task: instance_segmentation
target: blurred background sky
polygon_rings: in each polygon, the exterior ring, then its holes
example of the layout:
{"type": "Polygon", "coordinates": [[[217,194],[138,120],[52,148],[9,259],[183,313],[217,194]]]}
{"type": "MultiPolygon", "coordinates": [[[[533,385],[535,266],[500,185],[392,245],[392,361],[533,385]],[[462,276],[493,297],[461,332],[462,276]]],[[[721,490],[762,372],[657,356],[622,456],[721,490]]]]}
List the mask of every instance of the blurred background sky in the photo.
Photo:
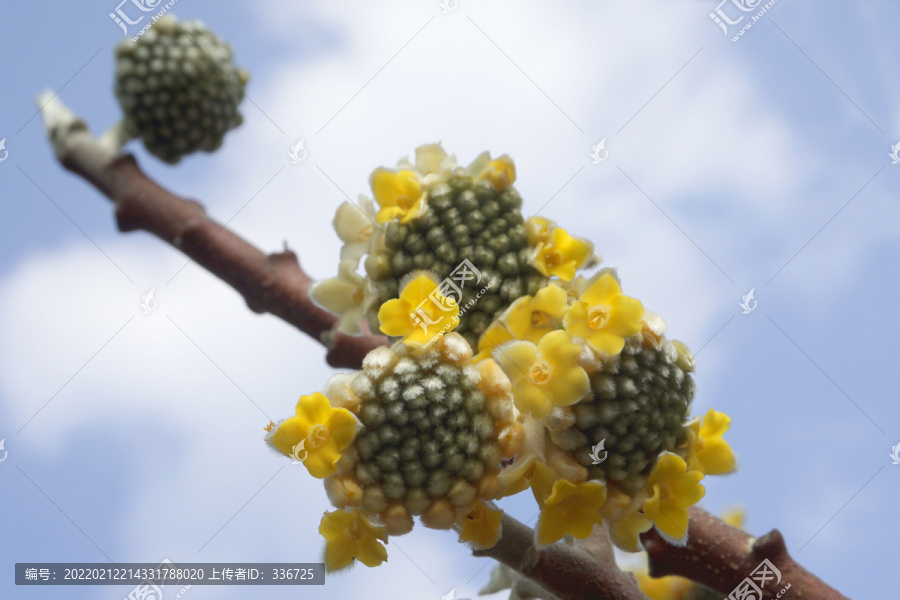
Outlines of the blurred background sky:
{"type": "MultiPolygon", "coordinates": [[[[708,17],[718,2],[696,0],[535,2],[462,0],[445,14],[438,2],[223,2],[180,0],[172,11],[180,19],[199,18],[232,44],[237,63],[251,72],[242,126],[227,135],[223,149],[166,166],[129,143],[145,171],[170,191],[202,201],[210,214],[267,252],[289,245],[315,279],[335,275],[340,244],[329,224],[339,203],[367,192],[370,171],[438,140],[465,165],[484,149],[514,157],[526,216],[537,212],[594,241],[607,266],[618,267],[626,291],[666,318],[670,337],[684,340],[697,354],[696,416],[714,406],[734,418],[728,438],[740,458],[738,474],[707,478],[704,508],[716,512],[741,503],[754,535],[778,527],[797,560],[850,598],[884,597],[899,586],[896,530],[900,472],[888,456],[900,439],[900,407],[896,400],[900,210],[896,192],[900,171],[888,155],[900,138],[900,54],[895,29],[900,7],[888,0],[859,2],[780,0],[735,43],[708,17]],[[287,153],[303,137],[309,155],[293,166],[287,153]],[[609,159],[593,165],[591,147],[605,137],[609,159]],[[753,288],[757,309],[745,315],[738,303],[753,288]]],[[[55,163],[32,98],[49,86],[99,134],[121,116],[112,92],[113,50],[123,34],[108,16],[116,0],[3,4],[0,22],[0,134],[9,153],[0,166],[0,431],[9,455],[0,467],[0,596],[14,598],[120,599],[131,587],[14,587],[13,563],[31,561],[301,562],[319,560],[322,542],[316,527],[328,505],[321,483],[262,444],[265,423],[290,415],[298,396],[322,388],[330,373],[319,345],[275,318],[250,313],[236,292],[147,233],[117,233],[109,200],[55,163]],[[138,303],[154,287],[159,308],[144,315],[138,303]]],[[[489,576],[490,561],[473,558],[454,534],[418,528],[390,542],[388,564],[329,578],[325,587],[192,587],[187,598],[351,598],[436,600],[455,587],[457,598],[473,597],[489,576]]],[[[501,505],[526,522],[536,511],[530,494],[503,501],[501,505]]]]}

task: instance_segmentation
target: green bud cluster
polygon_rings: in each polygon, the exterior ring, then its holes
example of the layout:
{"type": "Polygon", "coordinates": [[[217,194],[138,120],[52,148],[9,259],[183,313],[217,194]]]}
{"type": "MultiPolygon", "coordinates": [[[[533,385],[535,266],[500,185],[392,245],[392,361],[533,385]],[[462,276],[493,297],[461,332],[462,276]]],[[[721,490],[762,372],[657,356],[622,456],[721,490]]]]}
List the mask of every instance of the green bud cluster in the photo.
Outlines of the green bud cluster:
{"type": "Polygon", "coordinates": [[[377,295],[373,311],[368,315],[372,329],[378,331],[377,310],[386,300],[398,297],[400,280],[414,270],[429,270],[442,279],[448,277],[464,259],[469,260],[482,274],[481,282],[468,281],[462,291],[461,309],[466,308],[455,331],[463,335],[473,348],[477,346],[478,338],[496,317],[519,297],[537,292],[548,280],[527,263],[533,250],[529,245],[521,211],[522,199],[512,186],[498,193],[488,180],[475,182],[465,169],[456,169],[445,183],[438,183],[428,191],[427,213],[405,224],[393,222],[386,226],[384,248],[372,253],[366,262],[366,269],[377,295]],[[488,290],[476,300],[476,296],[485,286],[488,290]]]}
{"type": "Polygon", "coordinates": [[[588,469],[589,477],[613,481],[628,493],[634,493],[641,487],[660,453],[673,450],[687,440],[684,425],[695,391],[694,379],[678,365],[678,351],[669,341],[658,348],[645,345],[640,335],[627,339],[622,353],[603,364],[599,371],[590,374],[592,395],[572,407],[576,422],[570,427],[549,433],[555,445],[572,454],[577,461],[588,469]],[[593,446],[604,440],[608,455],[600,464],[594,465],[591,453],[593,446]]]}
{"type": "Polygon", "coordinates": [[[420,514],[434,499],[451,496],[466,503],[474,499],[478,484],[484,474],[497,469],[501,451],[494,437],[494,420],[488,411],[484,393],[479,389],[480,373],[473,365],[460,366],[439,360],[437,353],[418,354],[401,345],[397,352],[386,349],[373,351],[363,364],[363,370],[352,381],[353,392],[360,398],[359,418],[364,426],[353,442],[357,457],[354,475],[366,494],[371,493],[393,500],[401,500],[412,514],[420,514]]]}
{"type": "Polygon", "coordinates": [[[231,47],[198,21],[176,21],[169,16],[161,19],[139,39],[122,41],[116,48],[116,71],[115,92],[124,114],[123,129],[128,137],[140,137],[149,152],[167,163],[175,164],[185,155],[200,150],[211,152],[221,146],[225,133],[243,122],[238,107],[243,97],[247,74],[233,63],[231,47]]]}

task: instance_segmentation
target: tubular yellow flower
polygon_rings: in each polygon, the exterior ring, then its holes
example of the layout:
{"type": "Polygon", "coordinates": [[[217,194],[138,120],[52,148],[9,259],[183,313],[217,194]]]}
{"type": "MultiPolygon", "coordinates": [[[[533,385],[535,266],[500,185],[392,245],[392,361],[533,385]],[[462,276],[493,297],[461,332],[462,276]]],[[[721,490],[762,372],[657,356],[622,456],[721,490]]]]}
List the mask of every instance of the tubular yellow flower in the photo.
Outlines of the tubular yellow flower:
{"type": "Polygon", "coordinates": [[[571,281],[575,276],[575,271],[585,265],[592,256],[593,246],[589,241],[572,237],[563,229],[558,227],[553,229],[547,241],[538,245],[529,261],[532,266],[545,276],[556,276],[565,281],[571,281]]]}
{"type": "Polygon", "coordinates": [[[351,335],[360,334],[360,323],[368,307],[366,306],[365,279],[356,273],[357,260],[343,260],[339,263],[338,276],[333,278],[318,282],[311,288],[311,295],[315,301],[330,311],[336,313],[341,316],[337,331],[351,335]]]}
{"type": "Polygon", "coordinates": [[[563,319],[564,328],[574,336],[582,338],[600,355],[611,356],[618,354],[624,346],[624,338],[639,333],[642,327],[643,306],[639,300],[623,295],[616,279],[608,272],[603,272],[594,277],[589,286],[569,309],[563,319]]]}
{"type": "Polygon", "coordinates": [[[384,223],[399,218],[401,223],[406,223],[422,214],[425,209],[425,195],[415,173],[409,170],[394,172],[380,167],[372,174],[371,185],[375,199],[381,207],[377,215],[377,222],[384,223]]]}
{"type": "Polygon", "coordinates": [[[496,191],[500,192],[512,185],[516,177],[515,165],[510,157],[504,155],[489,162],[485,169],[481,173],[477,175],[476,180],[486,180],[490,181],[496,191]]]}
{"type": "Polygon", "coordinates": [[[590,381],[586,371],[577,364],[582,347],[573,343],[571,335],[564,331],[558,330],[549,333],[543,337],[538,345],[525,341],[516,342],[496,349],[493,356],[509,378],[514,390],[514,401],[517,408],[522,412],[540,420],[549,414],[553,406],[568,406],[581,400],[590,390],[590,381]]]}
{"type": "Polygon", "coordinates": [[[662,536],[672,544],[682,545],[687,541],[688,517],[688,508],[698,502],[705,494],[705,488],[698,482],[705,476],[701,472],[688,469],[686,462],[679,456],[670,452],[664,452],[660,456],[649,477],[646,485],[649,496],[643,504],[643,512],[653,523],[662,536]]]}
{"type": "Polygon", "coordinates": [[[484,332],[479,339],[478,344],[478,352],[473,358],[473,362],[476,363],[486,358],[490,358],[493,351],[499,346],[515,339],[503,323],[496,319],[484,332]]]}
{"type": "Polygon", "coordinates": [[[398,299],[389,300],[382,305],[378,314],[381,331],[390,336],[402,336],[406,343],[428,344],[438,336],[449,331],[458,324],[459,307],[453,299],[441,295],[438,285],[427,273],[418,273],[403,288],[398,299]]]}
{"type": "Polygon", "coordinates": [[[567,534],[579,539],[587,538],[591,533],[595,524],[602,524],[600,509],[606,499],[606,485],[599,481],[588,481],[576,484],[564,479],[558,479],[557,473],[550,467],[541,463],[536,463],[532,481],[532,490],[541,510],[536,529],[537,543],[543,545],[551,544],[561,539],[567,534]]]}
{"type": "Polygon", "coordinates": [[[514,495],[530,487],[532,483],[532,479],[539,460],[537,456],[534,452],[530,452],[525,455],[517,457],[512,465],[505,467],[500,473],[498,477],[502,488],[502,496],[505,497],[514,495]]]}
{"type": "Polygon", "coordinates": [[[286,455],[302,461],[312,476],[321,479],[328,477],[337,471],[336,465],[343,451],[353,441],[358,423],[356,418],[348,409],[332,407],[327,397],[318,392],[311,395],[301,397],[297,403],[295,416],[283,421],[268,438],[269,443],[286,455]]]}
{"type": "Polygon", "coordinates": [[[370,567],[378,566],[387,560],[387,552],[382,542],[387,543],[388,537],[384,527],[374,524],[359,510],[337,510],[324,514],[319,527],[319,532],[326,540],[325,558],[326,568],[329,572],[342,569],[350,565],[355,559],[370,567]]]}
{"type": "Polygon", "coordinates": [[[634,511],[614,521],[608,523],[609,527],[609,534],[611,539],[617,547],[630,552],[641,552],[640,535],[650,529],[653,525],[651,521],[638,511],[634,511]]]}
{"type": "Polygon", "coordinates": [[[538,244],[547,242],[550,238],[552,230],[558,225],[553,221],[544,217],[537,216],[533,216],[526,221],[525,225],[528,242],[532,246],[537,246],[538,244]]]}
{"type": "Polygon", "coordinates": [[[350,202],[344,202],[338,207],[333,222],[333,227],[344,244],[341,250],[341,261],[352,261],[355,268],[360,258],[367,252],[375,227],[375,212],[370,198],[360,195],[358,206],[350,202]]]}
{"type": "Polygon", "coordinates": [[[707,475],[716,475],[730,472],[735,469],[735,456],[730,446],[723,438],[724,433],[729,429],[731,420],[729,416],[722,412],[718,412],[711,408],[701,420],[698,416],[687,424],[690,432],[690,437],[688,461],[691,469],[699,471],[707,475]]]}
{"type": "Polygon", "coordinates": [[[565,290],[556,284],[549,284],[538,291],[534,297],[525,296],[515,301],[500,318],[510,332],[516,339],[528,341],[537,344],[545,334],[560,328],[563,317],[568,307],[567,294],[565,290]]]}
{"type": "Polygon", "coordinates": [[[501,518],[504,511],[490,507],[485,503],[480,501],[475,503],[470,511],[458,517],[456,524],[460,529],[459,542],[471,542],[474,549],[486,549],[494,546],[500,538],[501,532],[501,518]]]}

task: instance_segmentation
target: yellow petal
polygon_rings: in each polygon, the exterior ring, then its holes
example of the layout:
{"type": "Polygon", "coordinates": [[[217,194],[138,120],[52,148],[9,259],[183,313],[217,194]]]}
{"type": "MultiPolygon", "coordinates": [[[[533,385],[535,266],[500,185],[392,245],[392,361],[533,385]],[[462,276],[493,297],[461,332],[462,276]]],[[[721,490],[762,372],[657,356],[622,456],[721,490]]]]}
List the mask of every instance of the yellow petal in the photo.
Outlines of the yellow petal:
{"type": "Polygon", "coordinates": [[[608,304],[611,299],[622,294],[621,288],[615,278],[608,272],[604,272],[598,276],[593,281],[581,296],[580,299],[590,305],[604,304],[608,304]]]}
{"type": "Polygon", "coordinates": [[[384,303],[379,310],[378,315],[378,319],[380,323],[380,330],[387,335],[397,337],[406,335],[410,330],[411,323],[410,318],[410,308],[408,303],[401,299],[391,299],[384,303]]]}
{"type": "Polygon", "coordinates": [[[530,378],[526,377],[520,380],[515,386],[514,397],[514,404],[518,410],[536,420],[540,420],[546,417],[551,411],[553,404],[546,390],[540,389],[530,378]]]}
{"type": "Polygon", "coordinates": [[[560,371],[555,371],[548,384],[550,395],[554,404],[558,406],[568,406],[578,402],[586,396],[590,391],[590,381],[587,372],[582,368],[576,365],[560,371]]]}
{"type": "Polygon", "coordinates": [[[367,535],[358,542],[357,554],[356,558],[361,562],[368,567],[374,567],[378,566],[387,560],[387,551],[384,545],[373,535],[367,535]]]}
{"type": "Polygon", "coordinates": [[[296,408],[296,416],[304,420],[310,427],[315,424],[324,424],[328,422],[332,414],[332,407],[328,398],[318,391],[310,395],[303,396],[299,399],[296,408]]]}
{"type": "Polygon", "coordinates": [[[331,419],[327,426],[330,437],[336,444],[338,451],[343,451],[352,441],[355,435],[358,422],[355,416],[347,409],[342,408],[334,410],[331,419]]]}
{"type": "Polygon", "coordinates": [[[563,538],[567,532],[567,521],[569,516],[560,506],[547,506],[541,510],[536,528],[537,542],[542,545],[548,545],[556,542],[563,538]]]}
{"type": "Polygon", "coordinates": [[[337,472],[336,464],[341,455],[334,440],[330,438],[321,446],[308,451],[306,458],[302,461],[304,465],[312,476],[319,479],[324,479],[332,475],[337,472]]]}
{"type": "Polygon", "coordinates": [[[552,493],[554,485],[560,478],[554,469],[541,462],[535,460],[531,481],[531,488],[536,501],[540,507],[544,506],[546,500],[552,493]]]}
{"type": "Polygon", "coordinates": [[[524,340],[526,337],[532,324],[531,321],[532,317],[531,296],[525,296],[516,300],[503,314],[500,319],[506,326],[509,332],[517,339],[524,340]]]}
{"type": "Polygon", "coordinates": [[[612,356],[619,354],[624,346],[624,338],[606,330],[601,330],[593,333],[585,339],[589,345],[601,355],[612,356]]]}
{"type": "Polygon", "coordinates": [[[283,421],[275,431],[267,440],[282,453],[288,456],[292,456],[294,447],[307,437],[309,429],[304,419],[295,416],[283,421]]]}
{"type": "Polygon", "coordinates": [[[709,439],[715,437],[721,437],[730,428],[731,419],[726,413],[718,412],[711,408],[703,418],[699,433],[703,437],[709,439]]]}
{"type": "Polygon", "coordinates": [[[658,530],[673,540],[684,540],[687,533],[688,525],[688,513],[687,509],[676,504],[667,502],[661,503],[651,503],[647,502],[644,507],[644,511],[648,518],[651,519],[658,530]]]}
{"type": "Polygon", "coordinates": [[[496,349],[493,353],[494,358],[509,378],[512,384],[515,385],[523,378],[527,378],[532,366],[536,360],[537,354],[537,348],[533,343],[522,341],[502,346],[496,349]]]}
{"type": "Polygon", "coordinates": [[[374,229],[374,226],[369,216],[365,214],[359,206],[348,201],[345,201],[339,206],[333,221],[333,225],[339,237],[343,242],[348,243],[364,242],[370,238],[374,229]]]}
{"type": "Polygon", "coordinates": [[[562,318],[568,307],[568,297],[566,291],[561,287],[555,284],[549,284],[538,291],[531,302],[531,307],[532,311],[542,311],[558,319],[562,318]]]}
{"type": "Polygon", "coordinates": [[[581,347],[572,342],[572,335],[566,331],[560,330],[555,330],[545,335],[541,340],[537,347],[537,354],[553,366],[568,366],[573,364],[581,353],[581,347]]]}
{"type": "Polygon", "coordinates": [[[609,304],[611,309],[611,316],[605,328],[611,332],[624,337],[634,335],[640,332],[642,328],[643,305],[639,300],[627,296],[621,295],[612,299],[609,304]]]}
{"type": "Polygon", "coordinates": [[[728,443],[721,439],[714,439],[703,442],[703,447],[696,452],[697,459],[701,466],[703,474],[716,475],[728,473],[735,469],[735,457],[733,452],[728,443]]]}
{"type": "Polygon", "coordinates": [[[484,502],[478,502],[472,510],[458,519],[457,523],[461,528],[459,542],[471,542],[476,549],[485,549],[494,546],[500,538],[501,528],[502,511],[488,507],[484,502]]]}
{"type": "Polygon", "coordinates": [[[564,329],[577,338],[587,339],[594,334],[594,330],[589,327],[588,320],[588,304],[582,301],[576,301],[567,311],[563,318],[564,329]]]}
{"type": "Polygon", "coordinates": [[[640,535],[648,530],[652,527],[652,522],[639,512],[635,511],[609,524],[609,530],[610,538],[617,547],[629,552],[638,552],[641,550],[640,539],[640,535]]]}
{"type": "Polygon", "coordinates": [[[663,452],[658,459],[656,464],[650,474],[647,481],[647,487],[651,488],[658,483],[671,481],[686,472],[687,463],[679,456],[670,452],[663,452]]]}

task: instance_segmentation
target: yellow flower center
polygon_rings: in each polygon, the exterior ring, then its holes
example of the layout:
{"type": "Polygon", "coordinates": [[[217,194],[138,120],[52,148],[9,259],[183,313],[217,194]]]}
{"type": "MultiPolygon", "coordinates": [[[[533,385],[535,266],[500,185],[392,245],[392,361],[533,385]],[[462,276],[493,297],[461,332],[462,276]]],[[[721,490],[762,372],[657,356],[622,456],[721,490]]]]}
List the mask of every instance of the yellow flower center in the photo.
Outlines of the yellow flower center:
{"type": "Polygon", "coordinates": [[[329,433],[327,428],[321,424],[317,424],[312,427],[308,436],[308,440],[312,449],[319,448],[327,442],[329,438],[329,433]]]}
{"type": "Polygon", "coordinates": [[[542,384],[547,382],[550,377],[550,367],[545,363],[539,362],[532,365],[530,376],[531,380],[536,384],[542,384]]]}
{"type": "Polygon", "coordinates": [[[598,305],[588,309],[588,325],[595,330],[600,330],[605,326],[609,319],[610,307],[606,305],[598,305]]]}
{"type": "Polygon", "coordinates": [[[551,326],[551,315],[544,311],[533,311],[531,317],[531,324],[536,328],[541,328],[539,329],[548,328],[551,326]]]}
{"type": "Polygon", "coordinates": [[[554,267],[558,266],[561,262],[561,256],[560,252],[554,249],[549,250],[545,250],[544,255],[545,263],[547,267],[554,267]]]}

